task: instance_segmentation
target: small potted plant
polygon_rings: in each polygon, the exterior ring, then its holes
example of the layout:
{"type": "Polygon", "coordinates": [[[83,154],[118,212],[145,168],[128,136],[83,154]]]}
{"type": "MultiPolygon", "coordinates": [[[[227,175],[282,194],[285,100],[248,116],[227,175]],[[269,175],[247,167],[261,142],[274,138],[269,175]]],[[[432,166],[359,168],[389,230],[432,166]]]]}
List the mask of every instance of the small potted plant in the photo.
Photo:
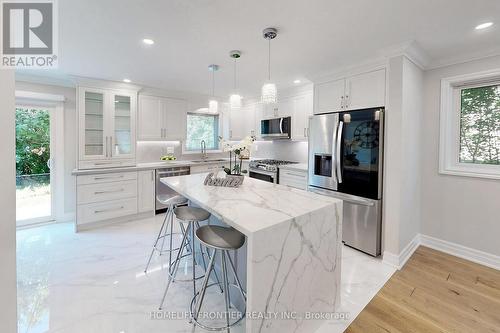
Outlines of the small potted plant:
{"type": "Polygon", "coordinates": [[[227,177],[237,177],[243,179],[243,174],[247,173],[247,170],[242,170],[242,163],[243,159],[247,159],[250,154],[251,147],[255,139],[252,137],[247,137],[238,143],[232,144],[226,141],[222,137],[218,137],[221,142],[222,151],[230,153],[229,167],[224,168],[227,177]]]}

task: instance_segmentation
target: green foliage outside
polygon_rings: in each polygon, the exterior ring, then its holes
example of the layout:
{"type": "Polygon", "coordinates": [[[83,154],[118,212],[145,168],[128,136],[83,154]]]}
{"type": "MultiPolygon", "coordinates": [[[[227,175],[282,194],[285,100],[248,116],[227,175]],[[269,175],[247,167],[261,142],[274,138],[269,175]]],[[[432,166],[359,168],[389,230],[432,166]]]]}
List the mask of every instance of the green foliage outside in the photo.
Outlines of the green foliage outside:
{"type": "Polygon", "coordinates": [[[218,128],[218,116],[216,115],[192,114],[188,114],[187,119],[187,131],[186,150],[200,150],[200,145],[202,140],[205,141],[207,150],[211,150],[218,149],[218,135],[219,137],[218,128]]]}
{"type": "Polygon", "coordinates": [[[16,108],[16,175],[46,174],[50,172],[47,163],[50,157],[50,116],[47,110],[32,109],[16,108]]]}
{"type": "Polygon", "coordinates": [[[460,162],[465,163],[470,163],[500,165],[500,86],[488,86],[484,87],[462,89],[461,93],[460,146],[460,162]]]}

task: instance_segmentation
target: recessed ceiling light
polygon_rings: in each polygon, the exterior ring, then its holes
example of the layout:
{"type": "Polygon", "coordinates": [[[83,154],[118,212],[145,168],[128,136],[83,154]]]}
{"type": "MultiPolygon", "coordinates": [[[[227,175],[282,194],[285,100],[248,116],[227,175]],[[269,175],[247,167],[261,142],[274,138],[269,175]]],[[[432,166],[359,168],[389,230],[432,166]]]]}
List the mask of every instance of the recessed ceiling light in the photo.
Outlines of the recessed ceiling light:
{"type": "Polygon", "coordinates": [[[143,41],[144,44],[149,45],[153,45],[155,43],[154,40],[148,38],[144,38],[143,41]]]}
{"type": "Polygon", "coordinates": [[[293,81],[294,84],[298,84],[302,82],[301,81],[300,79],[297,79],[293,81]]]}
{"type": "Polygon", "coordinates": [[[122,82],[129,83],[131,82],[131,80],[126,78],[122,80],[124,81],[122,82]]]}
{"type": "Polygon", "coordinates": [[[488,28],[492,26],[493,24],[493,22],[488,22],[480,24],[475,27],[476,30],[480,30],[488,28]]]}

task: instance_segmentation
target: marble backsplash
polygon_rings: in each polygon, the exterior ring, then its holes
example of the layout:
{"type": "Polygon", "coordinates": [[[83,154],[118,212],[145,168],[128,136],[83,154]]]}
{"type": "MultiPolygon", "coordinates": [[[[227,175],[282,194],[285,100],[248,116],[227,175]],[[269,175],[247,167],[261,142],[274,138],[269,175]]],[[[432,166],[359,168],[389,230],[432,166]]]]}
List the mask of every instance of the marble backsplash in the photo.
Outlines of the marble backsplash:
{"type": "MultiPolygon", "coordinates": [[[[277,159],[293,161],[303,163],[307,162],[308,142],[286,141],[256,141],[252,148],[251,159],[277,159]]],[[[158,162],[160,157],[172,151],[178,160],[186,160],[199,159],[202,155],[198,153],[188,153],[183,154],[182,149],[181,142],[177,141],[141,141],[137,143],[137,163],[158,162]]],[[[221,158],[228,157],[228,153],[210,153],[209,158],[221,158]]]]}

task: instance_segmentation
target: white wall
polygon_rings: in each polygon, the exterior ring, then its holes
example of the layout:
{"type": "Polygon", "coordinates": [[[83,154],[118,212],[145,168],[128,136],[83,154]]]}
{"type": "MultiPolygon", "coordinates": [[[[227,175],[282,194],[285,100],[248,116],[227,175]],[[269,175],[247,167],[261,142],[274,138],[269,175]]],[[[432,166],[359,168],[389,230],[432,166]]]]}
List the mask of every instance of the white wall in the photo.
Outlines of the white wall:
{"type": "Polygon", "coordinates": [[[1,331],[7,333],[13,333],[17,332],[17,308],[16,285],[16,234],[15,201],[15,122],[14,71],[2,69],[0,73],[0,121],[2,128],[0,135],[2,162],[0,166],[0,199],[2,216],[0,220],[0,265],[1,269],[0,276],[0,323],[1,331]]]}
{"type": "Polygon", "coordinates": [[[408,59],[404,57],[403,66],[403,114],[402,131],[403,139],[401,143],[403,155],[402,167],[404,176],[401,180],[402,191],[401,195],[402,199],[402,212],[404,218],[400,227],[400,244],[402,249],[410,243],[420,231],[421,225],[421,175],[420,171],[421,149],[421,140],[423,109],[424,90],[423,81],[423,71],[408,59]]]}
{"type": "Polygon", "coordinates": [[[420,196],[420,143],[423,91],[423,71],[403,55],[389,59],[388,68],[388,101],[385,120],[386,139],[385,146],[384,197],[384,254],[397,259],[401,253],[420,232],[421,209],[420,196]]]}
{"type": "Polygon", "coordinates": [[[64,206],[64,214],[70,217],[75,212],[76,202],[76,182],[75,177],[71,175],[72,170],[76,168],[76,152],[77,148],[76,143],[77,138],[76,117],[76,89],[66,87],[40,84],[16,81],[15,86],[16,90],[30,91],[50,94],[63,95],[66,99],[64,106],[64,189],[65,201],[64,206]]]}
{"type": "Polygon", "coordinates": [[[430,236],[496,255],[500,255],[500,181],[438,174],[439,119],[440,105],[440,79],[447,77],[493,69],[500,69],[500,57],[493,57],[485,59],[447,67],[429,71],[425,73],[425,98],[422,137],[422,159],[421,163],[422,179],[422,234],[430,236]]]}

